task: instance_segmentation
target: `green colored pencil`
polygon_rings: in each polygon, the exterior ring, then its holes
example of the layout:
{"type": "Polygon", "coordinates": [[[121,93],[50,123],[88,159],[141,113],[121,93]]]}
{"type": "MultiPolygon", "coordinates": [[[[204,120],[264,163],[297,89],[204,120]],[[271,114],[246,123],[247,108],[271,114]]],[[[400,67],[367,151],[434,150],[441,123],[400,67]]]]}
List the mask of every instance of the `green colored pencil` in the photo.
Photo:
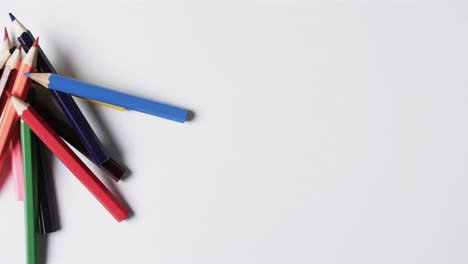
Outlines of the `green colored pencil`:
{"type": "Polygon", "coordinates": [[[26,238],[26,264],[35,264],[37,258],[36,247],[37,239],[36,231],[38,204],[37,175],[34,174],[37,172],[36,166],[37,166],[33,151],[35,151],[35,136],[26,124],[21,121],[20,128],[23,163],[24,185],[24,195],[26,238]]]}

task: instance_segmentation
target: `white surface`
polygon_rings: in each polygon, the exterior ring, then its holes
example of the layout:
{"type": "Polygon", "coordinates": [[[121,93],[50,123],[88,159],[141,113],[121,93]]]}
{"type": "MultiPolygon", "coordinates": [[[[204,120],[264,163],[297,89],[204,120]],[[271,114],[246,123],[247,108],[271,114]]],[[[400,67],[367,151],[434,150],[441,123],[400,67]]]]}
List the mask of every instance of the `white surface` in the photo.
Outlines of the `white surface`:
{"type": "MultiPolygon", "coordinates": [[[[49,237],[47,263],[139,263],[216,264],[223,263],[416,264],[464,264],[468,262],[468,122],[468,5],[466,1],[383,1],[346,0],[328,1],[107,1],[10,1],[2,4],[1,24],[9,24],[7,12],[11,10],[33,33],[41,37],[41,44],[59,72],[135,94],[189,108],[196,112],[196,120],[183,125],[133,112],[120,112],[96,106],[97,111],[133,173],[128,179],[116,186],[135,212],[135,217],[117,224],[60,163],[54,163],[62,226],[62,230],[49,237]]],[[[24,263],[23,207],[14,198],[10,179],[0,194],[0,263],[24,263]]],[[[85,111],[107,145],[111,141],[90,111],[85,111]]]]}

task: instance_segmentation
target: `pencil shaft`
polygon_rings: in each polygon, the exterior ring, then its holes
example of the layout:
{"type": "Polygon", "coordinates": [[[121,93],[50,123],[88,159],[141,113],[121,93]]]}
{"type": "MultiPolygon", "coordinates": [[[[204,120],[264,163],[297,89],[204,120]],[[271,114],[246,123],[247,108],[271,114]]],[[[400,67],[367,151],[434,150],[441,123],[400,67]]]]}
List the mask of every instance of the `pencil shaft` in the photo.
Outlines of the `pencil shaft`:
{"type": "MultiPolygon", "coordinates": [[[[80,138],[94,162],[97,164],[101,164],[110,158],[109,157],[103,148],[99,140],[73,99],[67,94],[56,91],[51,91],[52,95],[67,118],[70,122],[80,138]]],[[[37,72],[55,72],[55,70],[43,51],[39,46],[37,62],[37,72]]],[[[27,50],[31,47],[34,41],[34,38],[31,32],[27,31],[22,34],[18,38],[19,42],[22,44],[24,49],[27,50]]]]}
{"type": "Polygon", "coordinates": [[[15,81],[18,69],[21,64],[21,57],[20,53],[21,51],[19,47],[14,49],[13,53],[8,60],[5,65],[0,79],[0,89],[1,93],[0,102],[0,110],[3,110],[7,97],[5,91],[11,92],[13,86],[15,81]]]}
{"type": "MultiPolygon", "coordinates": [[[[33,151],[34,157],[33,157],[36,161],[37,167],[38,189],[38,199],[39,203],[38,212],[38,231],[43,234],[51,233],[59,229],[58,225],[58,221],[55,221],[56,211],[54,206],[52,206],[56,204],[52,202],[51,193],[53,189],[50,185],[52,184],[50,177],[51,172],[48,170],[47,161],[43,154],[45,151],[45,147],[41,141],[36,140],[35,145],[36,149],[37,150],[33,151]]],[[[17,133],[13,133],[12,139],[12,143],[15,142],[15,138],[17,133]]],[[[20,176],[15,174],[16,178],[20,176]]],[[[31,97],[29,93],[29,98],[31,97]]]]}
{"type": "Polygon", "coordinates": [[[186,110],[176,107],[142,98],[127,94],[115,91],[102,87],[86,83],[69,78],[54,74],[51,74],[49,78],[49,88],[70,94],[119,106],[121,106],[127,109],[146,113],[182,123],[186,120],[187,112],[186,110]]]}
{"type": "MultiPolygon", "coordinates": [[[[24,201],[24,182],[22,166],[23,166],[21,149],[20,140],[19,128],[19,124],[14,124],[13,130],[15,131],[12,135],[12,139],[10,143],[10,148],[12,173],[14,177],[15,196],[18,201],[24,201]]],[[[5,91],[12,92],[18,69],[7,66],[4,71],[0,79],[0,87],[3,91],[0,97],[0,114],[4,111],[8,97],[5,91]]]]}
{"type": "Polygon", "coordinates": [[[58,222],[56,216],[57,208],[55,207],[56,203],[53,198],[55,198],[53,184],[50,172],[47,161],[45,145],[44,147],[39,139],[35,147],[37,147],[36,154],[38,166],[38,188],[39,210],[39,231],[43,234],[45,234],[57,231],[59,229],[58,222]]]}
{"type": "MultiPolygon", "coordinates": [[[[12,70],[12,69],[8,67],[7,69],[6,67],[1,75],[0,82],[0,112],[3,111],[6,102],[7,96],[8,95],[4,92],[6,91],[10,92],[10,91],[7,87],[7,85],[9,78],[11,81],[12,77],[10,77],[12,70]]],[[[10,82],[14,82],[14,80],[10,82]]]]}
{"type": "MultiPolygon", "coordinates": [[[[5,155],[7,148],[10,144],[11,139],[13,135],[13,129],[18,127],[18,123],[19,119],[12,104],[11,105],[10,99],[7,99],[4,110],[1,114],[0,123],[0,155],[5,155]]],[[[22,75],[28,72],[34,71],[34,66],[30,66],[26,64],[24,64],[20,67],[19,74],[16,78],[14,86],[12,89],[12,94],[24,100],[29,90],[30,80],[25,79],[22,75]]]]}
{"type": "Polygon", "coordinates": [[[24,186],[23,165],[21,147],[19,133],[14,133],[10,146],[11,163],[12,171],[14,177],[15,195],[17,201],[24,201],[24,186]]]}
{"type": "MultiPolygon", "coordinates": [[[[9,77],[6,84],[4,91],[9,91],[7,92],[12,93],[12,89],[16,78],[17,78],[18,71],[17,69],[13,69],[9,74],[9,77]]],[[[0,108],[3,112],[4,107],[5,109],[6,102],[8,98],[7,94],[5,92],[1,94],[0,101],[0,108]]]]}
{"type": "Polygon", "coordinates": [[[76,155],[59,137],[45,121],[38,114],[35,110],[30,107],[21,113],[21,118],[56,156],[94,196],[109,212],[119,222],[126,218],[128,214],[128,210],[125,205],[114,196],[107,188],[92,172],[76,155]]]}
{"type": "Polygon", "coordinates": [[[11,54],[12,53],[8,50],[5,50],[0,53],[0,69],[4,70],[3,69],[4,65],[6,61],[7,61],[11,54]]]}
{"type": "Polygon", "coordinates": [[[24,187],[25,198],[24,203],[25,208],[26,238],[26,252],[27,250],[26,259],[28,264],[32,264],[36,263],[36,242],[37,242],[35,225],[36,227],[37,203],[37,185],[35,172],[36,168],[33,151],[35,150],[33,136],[31,130],[21,121],[21,139],[23,159],[24,180],[25,178],[24,187]]]}

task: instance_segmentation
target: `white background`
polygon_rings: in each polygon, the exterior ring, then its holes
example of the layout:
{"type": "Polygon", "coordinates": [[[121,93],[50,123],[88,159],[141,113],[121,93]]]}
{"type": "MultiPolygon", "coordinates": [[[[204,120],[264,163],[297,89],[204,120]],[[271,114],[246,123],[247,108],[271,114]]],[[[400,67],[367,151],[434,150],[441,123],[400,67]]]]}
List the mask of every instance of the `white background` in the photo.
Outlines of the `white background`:
{"type": "MultiPolygon", "coordinates": [[[[180,124],[133,112],[120,112],[98,106],[83,105],[84,111],[108,148],[116,151],[133,172],[126,180],[114,185],[131,206],[135,216],[118,224],[58,161],[53,164],[62,230],[49,236],[47,260],[48,264],[125,263],[218,264],[222,263],[413,264],[464,264],[468,262],[468,88],[468,3],[463,0],[403,0],[229,1],[61,1],[43,0],[39,1],[2,1],[0,23],[9,26],[8,12],[12,12],[36,35],[41,36],[41,45],[59,72],[77,78],[190,109],[197,114],[192,122],[180,124]]],[[[11,178],[0,191],[0,263],[25,263],[23,205],[14,200],[11,178]]]]}

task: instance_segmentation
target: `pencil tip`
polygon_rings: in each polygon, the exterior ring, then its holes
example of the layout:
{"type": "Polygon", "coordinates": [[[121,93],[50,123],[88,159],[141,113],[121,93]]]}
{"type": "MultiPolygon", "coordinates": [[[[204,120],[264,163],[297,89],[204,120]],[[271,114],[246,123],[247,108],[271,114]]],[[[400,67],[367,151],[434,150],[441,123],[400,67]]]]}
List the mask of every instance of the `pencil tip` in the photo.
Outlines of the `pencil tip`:
{"type": "Polygon", "coordinates": [[[16,20],[15,16],[11,13],[9,13],[9,16],[12,22],[16,20]]]}
{"type": "Polygon", "coordinates": [[[20,115],[24,112],[23,111],[27,109],[29,105],[23,101],[21,100],[17,97],[13,95],[10,96],[10,97],[12,105],[13,105],[17,113],[20,115]]]}
{"type": "Polygon", "coordinates": [[[33,47],[38,47],[39,37],[37,37],[32,46],[33,47]]]}
{"type": "Polygon", "coordinates": [[[30,73],[25,73],[24,75],[29,78],[29,76],[30,78],[32,74],[30,73]]]}
{"type": "Polygon", "coordinates": [[[8,40],[9,39],[8,32],[6,27],[4,27],[4,41],[8,40]]]}

